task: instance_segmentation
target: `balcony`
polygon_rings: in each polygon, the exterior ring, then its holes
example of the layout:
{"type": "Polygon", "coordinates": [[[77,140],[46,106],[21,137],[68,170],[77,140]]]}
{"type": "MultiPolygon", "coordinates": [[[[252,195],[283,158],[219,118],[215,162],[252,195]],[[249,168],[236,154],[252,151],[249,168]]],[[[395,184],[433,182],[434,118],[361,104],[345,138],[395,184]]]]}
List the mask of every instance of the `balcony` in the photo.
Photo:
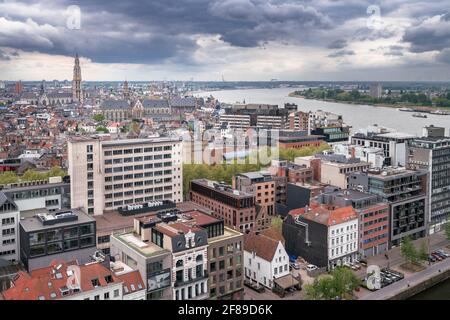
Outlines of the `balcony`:
{"type": "Polygon", "coordinates": [[[186,280],[176,280],[174,284],[174,287],[179,287],[187,285],[191,283],[192,283],[203,280],[208,278],[208,276],[209,276],[207,271],[204,271],[203,274],[195,278],[192,277],[186,280]]]}

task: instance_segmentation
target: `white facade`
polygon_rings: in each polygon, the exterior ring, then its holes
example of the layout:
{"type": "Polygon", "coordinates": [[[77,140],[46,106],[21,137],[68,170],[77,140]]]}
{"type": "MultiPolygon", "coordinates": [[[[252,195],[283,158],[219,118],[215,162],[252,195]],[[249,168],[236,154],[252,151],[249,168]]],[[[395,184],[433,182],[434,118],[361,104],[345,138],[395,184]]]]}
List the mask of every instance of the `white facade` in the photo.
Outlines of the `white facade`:
{"type": "Polygon", "coordinates": [[[12,261],[19,261],[20,256],[19,235],[19,229],[20,215],[17,207],[9,209],[5,209],[4,206],[0,206],[0,258],[5,260],[12,261]]]}
{"type": "Polygon", "coordinates": [[[71,178],[71,208],[83,208],[88,214],[101,215],[106,210],[114,210],[132,204],[140,204],[155,200],[171,200],[175,202],[181,202],[183,197],[182,186],[182,145],[180,140],[168,138],[158,138],[111,140],[103,140],[96,138],[78,137],[68,142],[69,174],[71,178]]]}
{"type": "Polygon", "coordinates": [[[385,159],[384,152],[382,148],[368,147],[355,145],[343,144],[336,144],[332,145],[334,154],[339,154],[347,156],[347,158],[353,157],[358,158],[362,161],[368,162],[372,168],[382,168],[384,164],[385,159]]]}
{"type": "Polygon", "coordinates": [[[244,251],[244,257],[245,277],[253,282],[271,289],[275,285],[273,280],[284,276],[290,274],[289,265],[289,257],[282,243],[279,241],[274,255],[272,261],[268,261],[259,256],[254,252],[244,251]]]}
{"type": "Polygon", "coordinates": [[[123,282],[119,282],[117,283],[112,283],[104,287],[100,286],[94,289],[95,290],[90,290],[85,292],[81,292],[77,294],[66,297],[68,298],[63,298],[63,300],[124,300],[123,289],[123,282]]]}
{"type": "Polygon", "coordinates": [[[352,262],[357,258],[358,246],[358,219],[354,219],[335,225],[328,226],[328,253],[329,267],[331,268],[352,262]]]}
{"type": "Polygon", "coordinates": [[[208,261],[207,254],[207,245],[176,253],[173,253],[172,280],[173,296],[175,300],[203,300],[209,298],[208,280],[207,273],[206,275],[208,261]],[[177,273],[182,273],[182,279],[177,279],[177,273]],[[197,268],[201,270],[197,277],[197,268]]]}

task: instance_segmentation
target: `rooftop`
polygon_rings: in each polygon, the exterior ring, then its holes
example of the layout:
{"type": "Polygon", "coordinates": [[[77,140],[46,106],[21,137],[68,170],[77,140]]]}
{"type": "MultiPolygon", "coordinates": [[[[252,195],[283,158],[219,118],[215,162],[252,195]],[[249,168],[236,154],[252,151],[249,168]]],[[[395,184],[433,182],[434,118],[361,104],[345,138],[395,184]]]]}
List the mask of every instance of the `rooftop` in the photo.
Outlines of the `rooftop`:
{"type": "Polygon", "coordinates": [[[125,232],[123,233],[117,233],[112,235],[112,236],[125,244],[129,247],[135,250],[136,252],[145,257],[150,257],[155,256],[161,254],[165,254],[169,253],[169,251],[160,247],[155,244],[151,242],[143,242],[135,233],[131,232],[125,232]]]}
{"type": "Polygon", "coordinates": [[[71,209],[69,210],[63,210],[51,213],[46,213],[46,209],[41,212],[43,213],[39,213],[34,216],[26,218],[20,221],[20,224],[26,232],[30,232],[42,230],[47,229],[52,229],[56,227],[62,227],[82,224],[91,223],[95,221],[95,219],[81,211],[76,209],[71,209]]]}
{"type": "Polygon", "coordinates": [[[311,207],[301,208],[295,209],[290,211],[289,214],[292,216],[302,216],[304,219],[314,221],[321,224],[329,226],[340,224],[354,219],[358,219],[358,215],[352,206],[348,206],[334,209],[330,209],[324,205],[312,204],[311,207]]]}

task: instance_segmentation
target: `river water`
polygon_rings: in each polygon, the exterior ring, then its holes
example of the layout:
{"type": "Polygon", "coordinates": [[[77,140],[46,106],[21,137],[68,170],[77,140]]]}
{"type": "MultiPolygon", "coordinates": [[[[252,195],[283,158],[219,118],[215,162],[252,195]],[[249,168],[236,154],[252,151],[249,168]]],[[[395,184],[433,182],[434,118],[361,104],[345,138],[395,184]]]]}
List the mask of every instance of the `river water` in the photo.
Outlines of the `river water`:
{"type": "Polygon", "coordinates": [[[433,287],[426,290],[411,298],[409,299],[412,300],[450,300],[450,279],[447,280],[433,287]]]}
{"type": "Polygon", "coordinates": [[[275,104],[282,106],[286,103],[296,103],[301,111],[315,111],[320,110],[333,112],[342,115],[345,122],[352,127],[353,131],[375,124],[386,127],[396,129],[401,132],[413,134],[417,135],[421,135],[423,127],[429,125],[441,126],[447,129],[450,127],[450,116],[436,115],[428,114],[428,118],[418,118],[412,117],[412,112],[401,112],[394,108],[381,107],[377,107],[366,105],[358,105],[311,100],[293,97],[289,97],[288,94],[296,90],[295,88],[277,88],[273,89],[251,89],[214,91],[197,93],[196,95],[202,97],[213,96],[221,102],[228,103],[244,102],[249,103],[275,104]]]}

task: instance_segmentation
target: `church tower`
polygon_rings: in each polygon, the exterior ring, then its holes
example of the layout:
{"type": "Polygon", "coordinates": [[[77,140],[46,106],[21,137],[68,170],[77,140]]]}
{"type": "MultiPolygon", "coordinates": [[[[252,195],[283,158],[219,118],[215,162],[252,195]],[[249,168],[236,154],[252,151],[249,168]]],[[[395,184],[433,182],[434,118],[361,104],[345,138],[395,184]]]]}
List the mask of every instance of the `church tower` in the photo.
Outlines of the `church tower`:
{"type": "Polygon", "coordinates": [[[81,85],[82,78],[81,77],[81,70],[79,61],[78,52],[75,57],[75,63],[73,71],[72,93],[73,100],[75,101],[82,102],[83,100],[82,90],[81,85]]]}
{"type": "Polygon", "coordinates": [[[124,99],[128,99],[130,97],[128,83],[126,79],[123,85],[123,95],[124,99]]]}

